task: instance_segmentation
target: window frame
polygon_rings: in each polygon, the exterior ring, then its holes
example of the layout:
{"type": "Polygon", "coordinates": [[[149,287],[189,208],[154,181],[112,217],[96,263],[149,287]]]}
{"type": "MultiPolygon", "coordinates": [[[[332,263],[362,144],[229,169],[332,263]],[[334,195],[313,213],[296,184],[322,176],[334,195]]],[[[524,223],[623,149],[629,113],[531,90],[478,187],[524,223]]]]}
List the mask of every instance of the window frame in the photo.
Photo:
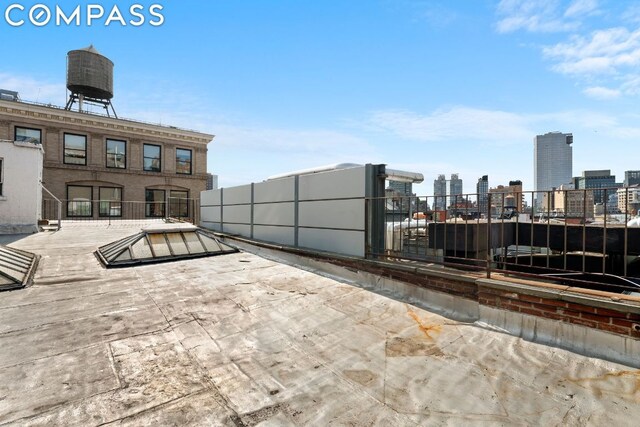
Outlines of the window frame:
{"type": "Polygon", "coordinates": [[[193,150],[189,149],[181,148],[176,148],[176,174],[187,175],[192,175],[193,173],[193,150]],[[189,172],[187,173],[178,171],[178,152],[179,150],[189,152],[189,172]]]}
{"type": "Polygon", "coordinates": [[[0,198],[4,197],[3,196],[3,187],[4,179],[3,181],[4,173],[4,158],[2,157],[0,157],[0,198]]]}
{"type": "Polygon", "coordinates": [[[174,208],[178,208],[178,212],[182,206],[186,206],[186,215],[178,215],[177,218],[189,218],[189,190],[169,190],[169,217],[177,217],[174,215],[174,208]],[[172,193],[186,193],[186,198],[182,198],[174,197],[172,193]],[[174,201],[171,200],[174,199],[174,201]]]}
{"type": "Polygon", "coordinates": [[[37,143],[38,144],[42,145],[42,129],[40,128],[32,128],[25,126],[16,126],[18,125],[14,126],[14,141],[25,142],[30,142],[29,140],[23,139],[18,140],[18,136],[17,133],[18,129],[23,129],[27,130],[36,131],[39,133],[39,139],[37,143]]]}
{"type": "MultiPolygon", "coordinates": [[[[87,165],[88,149],[87,142],[88,138],[87,135],[71,133],[72,132],[63,132],[63,163],[68,165],[85,166],[87,165]],[[67,162],[67,157],[66,153],[67,149],[66,143],[67,145],[66,137],[67,135],[71,136],[82,137],[84,138],[84,163],[75,163],[67,162]]],[[[78,151],[80,150],[75,150],[78,151]]]]}
{"type": "Polygon", "coordinates": [[[143,143],[143,171],[148,172],[161,173],[162,171],[162,145],[156,144],[143,143]],[[151,169],[147,169],[145,163],[146,158],[155,159],[152,157],[147,157],[145,151],[146,146],[153,147],[157,147],[159,150],[159,157],[158,155],[159,162],[159,166],[158,170],[151,169]]]}
{"type": "MultiPolygon", "coordinates": [[[[93,218],[93,186],[66,184],[66,218],[93,218]],[[69,204],[73,202],[73,201],[69,199],[69,191],[71,187],[84,188],[89,188],[91,193],[91,197],[88,202],[89,204],[89,215],[69,215],[69,204]]],[[[77,201],[73,203],[78,203],[77,201]]]]}
{"type": "MultiPolygon", "coordinates": [[[[127,169],[127,141],[113,138],[105,138],[105,167],[111,169],[127,169]],[[109,154],[108,147],[110,141],[124,143],[124,167],[113,166],[109,166],[109,154]]],[[[114,165],[115,163],[115,157],[114,159],[114,165]]]]}
{"type": "Polygon", "coordinates": [[[110,217],[121,218],[123,209],[123,187],[98,186],[98,217],[110,217]],[[116,201],[108,200],[102,200],[101,193],[102,189],[111,189],[111,190],[115,189],[119,190],[120,200],[116,201]],[[112,215],[111,212],[112,207],[110,203],[109,207],[110,207],[108,214],[103,214],[102,210],[102,206],[103,202],[114,203],[119,203],[119,215],[112,215]]]}
{"type": "Polygon", "coordinates": [[[168,190],[161,189],[145,188],[145,217],[150,218],[166,218],[166,208],[167,210],[166,201],[166,191],[168,190]],[[163,192],[162,202],[154,201],[149,201],[147,197],[147,192],[163,192]],[[149,207],[152,203],[154,205],[161,204],[162,207],[160,215],[153,215],[148,212],[150,212],[149,207]]]}

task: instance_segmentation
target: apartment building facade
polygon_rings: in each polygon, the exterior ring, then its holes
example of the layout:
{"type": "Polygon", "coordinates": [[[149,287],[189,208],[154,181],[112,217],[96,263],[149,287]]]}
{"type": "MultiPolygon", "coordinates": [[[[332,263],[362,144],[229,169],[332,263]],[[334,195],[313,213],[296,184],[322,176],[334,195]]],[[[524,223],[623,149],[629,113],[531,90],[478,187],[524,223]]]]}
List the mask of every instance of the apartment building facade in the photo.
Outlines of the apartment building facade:
{"type": "Polygon", "coordinates": [[[207,144],[213,139],[213,135],[167,126],[156,125],[23,102],[0,100],[0,139],[42,144],[44,151],[43,186],[63,203],[63,219],[111,217],[129,218],[177,216],[187,217],[192,214],[189,199],[197,198],[207,185],[207,144]]]}

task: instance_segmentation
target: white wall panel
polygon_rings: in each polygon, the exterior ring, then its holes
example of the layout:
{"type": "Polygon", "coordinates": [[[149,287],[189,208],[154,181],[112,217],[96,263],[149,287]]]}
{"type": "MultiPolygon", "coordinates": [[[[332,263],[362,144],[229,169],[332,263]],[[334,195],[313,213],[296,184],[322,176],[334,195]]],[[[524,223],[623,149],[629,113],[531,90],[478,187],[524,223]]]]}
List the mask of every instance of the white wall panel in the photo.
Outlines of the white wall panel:
{"type": "Polygon", "coordinates": [[[313,174],[299,177],[299,200],[328,199],[356,197],[364,197],[366,189],[366,181],[365,166],[353,168],[313,174]]]}
{"type": "Polygon", "coordinates": [[[223,210],[223,219],[225,223],[241,223],[250,224],[251,220],[251,208],[249,205],[239,206],[226,206],[226,201],[223,210]]]}
{"type": "Polygon", "coordinates": [[[258,183],[254,184],[254,203],[269,202],[280,202],[293,201],[295,193],[295,177],[286,178],[258,183]]]}
{"type": "Polygon", "coordinates": [[[203,222],[207,221],[208,222],[220,222],[220,214],[221,210],[220,207],[202,207],[201,210],[201,221],[203,222]]]}
{"type": "Polygon", "coordinates": [[[237,234],[246,237],[250,237],[251,227],[250,225],[231,224],[225,223],[222,231],[226,232],[224,233],[237,234]]]}
{"type": "Polygon", "coordinates": [[[364,232],[356,232],[310,229],[299,229],[299,246],[307,248],[320,250],[354,256],[364,257],[364,232]]]}
{"type": "Polygon", "coordinates": [[[254,228],[254,239],[286,245],[292,246],[295,244],[294,237],[294,227],[283,227],[261,226],[256,225],[254,228]]]}
{"type": "Polygon", "coordinates": [[[225,205],[247,203],[251,203],[251,185],[245,185],[241,186],[228,188],[223,188],[223,202],[225,205]]]}
{"type": "Polygon", "coordinates": [[[339,200],[334,201],[300,202],[299,207],[299,226],[315,227],[338,228],[364,230],[364,210],[365,204],[364,200],[339,200]]]}
{"type": "Polygon", "coordinates": [[[202,191],[201,194],[201,206],[216,205],[220,205],[220,197],[221,191],[219,190],[209,190],[207,191],[202,191]]]}
{"type": "Polygon", "coordinates": [[[273,204],[258,204],[254,205],[254,224],[273,225],[281,225],[294,226],[295,203],[275,203],[273,204]]]}

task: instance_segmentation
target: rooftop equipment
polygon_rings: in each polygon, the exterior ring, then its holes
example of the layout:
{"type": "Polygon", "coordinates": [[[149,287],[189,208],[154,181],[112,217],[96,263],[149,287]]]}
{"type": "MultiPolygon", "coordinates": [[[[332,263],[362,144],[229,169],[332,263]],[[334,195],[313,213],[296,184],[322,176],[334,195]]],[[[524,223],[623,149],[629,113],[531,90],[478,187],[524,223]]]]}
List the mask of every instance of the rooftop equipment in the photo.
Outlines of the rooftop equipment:
{"type": "Polygon", "coordinates": [[[0,89],[0,100],[13,101],[19,101],[19,96],[18,92],[4,89],[0,89]]]}
{"type": "Polygon", "coordinates": [[[75,102],[78,101],[78,111],[83,112],[84,107],[84,103],[94,104],[99,105],[105,108],[107,115],[110,115],[109,107],[117,119],[117,116],[111,102],[113,95],[113,62],[101,54],[91,45],[89,47],[81,49],[69,51],[67,55],[67,88],[71,93],[65,109],[70,110],[75,102]]]}

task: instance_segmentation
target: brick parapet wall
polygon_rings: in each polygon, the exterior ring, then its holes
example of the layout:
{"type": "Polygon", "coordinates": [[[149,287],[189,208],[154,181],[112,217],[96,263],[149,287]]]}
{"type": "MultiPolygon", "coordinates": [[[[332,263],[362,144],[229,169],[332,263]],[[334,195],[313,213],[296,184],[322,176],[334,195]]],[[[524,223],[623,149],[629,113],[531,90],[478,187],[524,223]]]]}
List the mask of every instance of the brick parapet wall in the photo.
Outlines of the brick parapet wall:
{"type": "Polygon", "coordinates": [[[563,291],[533,287],[488,280],[478,280],[478,304],[495,308],[579,325],[608,332],[640,339],[640,306],[629,303],[620,303],[610,298],[618,299],[615,295],[607,298],[603,292],[600,298],[586,294],[582,295],[574,290],[563,291]]]}

